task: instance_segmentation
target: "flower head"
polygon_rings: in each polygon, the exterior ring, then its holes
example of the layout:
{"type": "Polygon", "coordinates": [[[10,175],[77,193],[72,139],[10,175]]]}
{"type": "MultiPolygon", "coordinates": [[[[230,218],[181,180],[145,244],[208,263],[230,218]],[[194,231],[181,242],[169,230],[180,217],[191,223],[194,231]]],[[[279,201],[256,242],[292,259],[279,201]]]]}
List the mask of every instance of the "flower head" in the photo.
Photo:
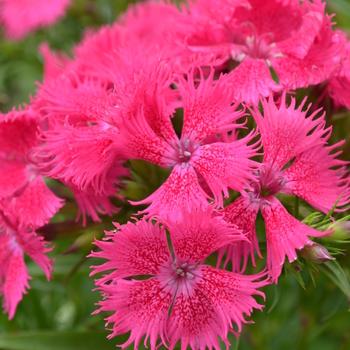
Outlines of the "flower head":
{"type": "Polygon", "coordinates": [[[255,294],[264,295],[255,289],[267,284],[258,280],[264,275],[244,276],[217,269],[207,265],[199,263],[222,245],[245,239],[236,228],[231,227],[220,218],[212,218],[212,210],[194,210],[190,215],[184,208],[181,222],[166,221],[165,226],[170,232],[173,254],[169,250],[164,226],[143,220],[121,226],[117,225],[117,230],[107,233],[108,237],[104,242],[94,242],[102,251],[92,252],[91,256],[109,260],[101,266],[95,266],[93,274],[113,269],[111,273],[96,281],[98,288],[106,298],[98,304],[102,307],[98,311],[111,311],[116,312],[106,320],[114,324],[111,337],[131,330],[130,338],[122,345],[123,349],[135,341],[136,349],[141,339],[145,335],[145,344],[150,337],[151,349],[155,349],[158,336],[164,345],[169,341],[169,348],[173,349],[178,340],[181,340],[181,348],[186,349],[188,345],[193,349],[220,348],[217,336],[220,336],[228,347],[227,332],[235,332],[232,328],[232,321],[241,331],[241,324],[246,322],[242,314],[250,315],[253,308],[262,309],[251,296],[255,294]],[[145,279],[129,279],[141,275],[151,276],[145,279]]]}
{"type": "Polygon", "coordinates": [[[28,230],[28,227],[22,223],[20,223],[5,209],[0,201],[0,296],[3,296],[3,310],[9,314],[9,320],[14,317],[18,303],[22,300],[22,296],[26,293],[26,288],[29,288],[28,280],[31,279],[28,273],[24,260],[24,252],[40,266],[49,281],[52,268],[52,262],[45,254],[53,249],[46,246],[46,242],[32,230],[28,230]]]}
{"type": "Polygon", "coordinates": [[[258,173],[258,181],[250,185],[255,189],[249,192],[247,198],[241,197],[224,209],[222,213],[228,222],[235,224],[246,232],[251,245],[240,242],[228,248],[227,260],[232,259],[234,267],[239,271],[241,257],[244,257],[243,271],[250,254],[254,264],[254,250],[261,256],[255,232],[255,220],[260,209],[265,220],[267,249],[267,265],[273,279],[277,282],[286,254],[290,262],[297,258],[295,249],[301,249],[306,244],[313,245],[309,237],[320,237],[331,233],[331,231],[320,232],[300,222],[288,213],[276,196],[278,193],[293,194],[303,199],[317,209],[325,213],[329,212],[341,196],[336,210],[343,210],[350,202],[349,180],[346,176],[345,170],[346,162],[334,158],[341,152],[331,153],[335,148],[339,147],[342,143],[331,146],[325,146],[330,136],[331,129],[325,129],[324,114],[316,119],[317,111],[307,118],[302,108],[305,101],[296,110],[294,98],[287,108],[286,103],[286,95],[284,92],[280,107],[276,106],[271,95],[269,101],[263,100],[264,118],[256,107],[252,112],[253,116],[260,130],[264,152],[263,163],[258,173]]]}

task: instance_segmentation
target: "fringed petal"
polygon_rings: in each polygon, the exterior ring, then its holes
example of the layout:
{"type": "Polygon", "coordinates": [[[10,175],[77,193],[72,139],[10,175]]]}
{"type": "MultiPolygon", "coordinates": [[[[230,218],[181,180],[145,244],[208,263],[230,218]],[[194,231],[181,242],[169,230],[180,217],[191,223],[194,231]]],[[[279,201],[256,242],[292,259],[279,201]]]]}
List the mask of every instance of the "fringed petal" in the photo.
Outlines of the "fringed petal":
{"type": "Polygon", "coordinates": [[[25,189],[28,185],[31,175],[26,166],[24,159],[13,159],[9,160],[0,158],[0,198],[8,198],[10,199],[15,196],[21,195],[25,189]]]}
{"type": "Polygon", "coordinates": [[[113,324],[112,333],[107,337],[110,339],[118,335],[131,331],[129,338],[125,343],[119,346],[125,349],[134,341],[134,348],[138,349],[142,337],[145,336],[144,345],[146,347],[147,340],[150,339],[151,350],[156,350],[159,337],[164,345],[166,345],[166,323],[169,310],[174,297],[175,289],[167,286],[163,286],[160,280],[156,278],[152,278],[144,281],[133,280],[129,281],[121,280],[110,285],[104,285],[100,286],[101,293],[106,298],[97,304],[102,307],[93,313],[104,311],[111,311],[115,313],[106,319],[108,324],[113,324]]]}
{"type": "Polygon", "coordinates": [[[18,220],[24,224],[34,228],[42,226],[48,223],[49,221],[58,211],[64,205],[64,200],[57,197],[47,186],[43,180],[42,177],[38,176],[33,181],[28,184],[22,194],[18,197],[14,197],[9,204],[9,210],[18,220]]]}
{"type": "Polygon", "coordinates": [[[306,97],[299,107],[295,110],[295,99],[291,97],[291,103],[288,108],[286,104],[286,92],[282,96],[280,107],[277,107],[271,95],[268,101],[262,98],[262,102],[264,113],[264,118],[256,106],[253,110],[252,114],[257,124],[260,131],[264,152],[264,163],[272,166],[275,171],[280,171],[284,165],[285,165],[296,156],[307,149],[319,144],[324,144],[327,140],[323,138],[331,129],[325,129],[325,112],[317,120],[316,117],[320,110],[315,111],[307,119],[306,115],[311,106],[311,103],[305,111],[301,111],[306,101],[306,97]]]}
{"type": "Polygon", "coordinates": [[[39,51],[43,58],[44,62],[44,66],[43,70],[44,80],[56,79],[72,62],[66,54],[65,52],[55,52],[51,51],[48,43],[44,42],[39,46],[39,51]]]}
{"type": "Polygon", "coordinates": [[[244,241],[236,242],[221,248],[219,254],[218,262],[220,261],[226,251],[226,259],[223,267],[225,267],[229,261],[232,261],[232,272],[244,272],[246,268],[249,256],[251,256],[253,266],[256,266],[254,253],[257,252],[258,256],[262,258],[259,248],[259,244],[255,230],[255,224],[259,208],[259,203],[254,201],[249,197],[239,197],[239,198],[219,212],[219,215],[223,217],[224,220],[231,224],[236,225],[238,229],[242,230],[242,232],[248,240],[249,242],[244,241]],[[243,266],[240,264],[243,256],[243,266]]]}
{"type": "Polygon", "coordinates": [[[186,80],[181,78],[178,85],[182,97],[184,108],[184,122],[182,132],[182,139],[190,139],[193,141],[202,142],[208,137],[222,132],[226,132],[238,127],[238,125],[233,123],[244,115],[244,111],[241,110],[237,111],[238,103],[232,105],[233,98],[232,91],[232,87],[227,76],[221,75],[219,79],[214,82],[214,74],[215,70],[212,68],[209,75],[205,81],[202,70],[199,70],[201,78],[198,86],[194,82],[194,69],[189,73],[186,80]]]}
{"type": "Polygon", "coordinates": [[[340,197],[336,210],[341,210],[341,207],[350,204],[350,195],[349,180],[345,171],[346,166],[350,163],[335,158],[343,152],[341,151],[330,153],[334,150],[344,144],[344,140],[332,146],[324,147],[320,146],[314,147],[298,155],[290,167],[284,170],[280,175],[285,177],[285,184],[282,188],[281,192],[289,194],[293,194],[303,199],[315,208],[327,214],[332,208],[340,197]]]}
{"type": "Polygon", "coordinates": [[[220,270],[206,265],[200,267],[201,277],[194,280],[198,288],[209,300],[217,315],[220,320],[222,330],[220,335],[226,344],[228,343],[227,334],[231,332],[235,333],[232,328],[232,323],[236,324],[238,328],[238,332],[241,332],[242,327],[242,323],[249,323],[245,320],[244,315],[250,317],[254,309],[262,310],[263,306],[257,303],[252,295],[260,295],[265,299],[264,293],[257,290],[257,289],[265,286],[270,283],[266,280],[260,281],[267,274],[263,272],[259,274],[249,276],[229,272],[224,270],[220,270]]]}
{"type": "Polygon", "coordinates": [[[52,264],[54,260],[52,260],[45,254],[53,250],[53,246],[48,247],[46,242],[42,236],[38,236],[34,231],[28,233],[27,226],[21,225],[18,226],[16,236],[16,240],[20,248],[42,269],[46,276],[47,280],[50,280],[50,277],[52,269],[52,264]]]}
{"type": "Polygon", "coordinates": [[[109,237],[109,241],[95,241],[94,245],[103,250],[98,252],[92,252],[90,256],[109,260],[102,265],[93,267],[95,269],[90,275],[112,269],[118,269],[96,282],[100,284],[113,279],[138,275],[155,275],[160,271],[160,267],[170,261],[170,256],[165,229],[153,224],[143,219],[135,224],[129,222],[125,225],[114,224],[118,229],[107,233],[109,237]]]}
{"type": "Polygon", "coordinates": [[[286,56],[275,60],[271,62],[278,76],[280,83],[286,87],[294,90],[298,88],[303,88],[321,83],[332,77],[336,71],[340,69],[340,63],[338,59],[338,55],[344,47],[344,43],[338,33],[333,31],[331,27],[332,25],[330,17],[328,15],[324,21],[323,27],[318,34],[314,42],[311,46],[306,56],[302,59],[291,56],[286,56]]]}
{"type": "Polygon", "coordinates": [[[65,126],[56,126],[54,129],[44,132],[42,137],[46,144],[38,152],[44,161],[39,165],[45,175],[49,177],[61,179],[65,181],[71,181],[82,190],[87,189],[89,185],[92,185],[96,193],[103,194],[105,190],[104,186],[107,173],[117,157],[119,153],[117,141],[118,139],[118,131],[114,128],[104,129],[98,126],[84,127],[76,128],[68,124],[68,120],[65,126]]]}
{"type": "Polygon", "coordinates": [[[214,195],[216,205],[223,208],[223,202],[222,191],[225,198],[228,198],[228,188],[238,191],[246,196],[245,190],[250,188],[249,183],[255,179],[252,171],[258,168],[258,163],[248,158],[258,155],[257,151],[259,146],[257,142],[249,146],[248,144],[256,135],[253,130],[248,136],[232,143],[214,143],[201,146],[193,153],[189,162],[205,179],[214,195]]]}
{"type": "Polygon", "coordinates": [[[176,165],[173,170],[168,179],[164,182],[160,188],[147,198],[138,202],[129,202],[134,205],[151,204],[148,208],[137,214],[143,214],[148,213],[146,217],[150,217],[156,215],[163,219],[169,217],[178,222],[182,216],[180,207],[184,207],[189,213],[192,209],[199,208],[207,208],[209,205],[208,201],[209,197],[200,186],[198,180],[196,173],[192,166],[187,167],[185,166],[176,165]]]}
{"type": "MultiPolygon", "coordinates": [[[[318,0],[312,3],[308,1],[303,2],[297,11],[293,13],[296,17],[295,20],[300,22],[298,28],[290,28],[289,36],[284,39],[285,40],[278,41],[276,46],[278,50],[280,50],[283,55],[289,55],[299,59],[303,59],[308,54],[309,50],[322,27],[324,16],[325,3],[318,0]],[[294,35],[290,36],[291,32],[294,35]]],[[[286,14],[290,16],[290,12],[286,14]]]]}
{"type": "Polygon", "coordinates": [[[5,29],[6,36],[17,41],[21,39],[30,32],[40,27],[47,26],[52,24],[57,21],[57,19],[64,16],[66,8],[68,7],[71,1],[69,0],[49,0],[51,1],[43,0],[1,0],[1,6],[0,17],[5,29]]]}
{"type": "Polygon", "coordinates": [[[241,102],[243,101],[250,105],[253,104],[258,105],[259,103],[260,96],[267,97],[271,91],[279,91],[283,88],[273,80],[266,62],[261,59],[253,59],[247,56],[240,65],[228,74],[228,78],[232,82],[234,90],[233,92],[235,101],[241,102]]]}
{"type": "Polygon", "coordinates": [[[111,89],[104,81],[84,75],[84,77],[80,77],[76,72],[73,71],[62,75],[57,78],[45,82],[40,87],[37,98],[39,99],[41,106],[41,110],[45,112],[46,117],[52,118],[56,124],[63,123],[68,116],[69,124],[76,126],[85,126],[102,122],[102,114],[106,109],[108,105],[108,97],[111,89]]]}
{"type": "Polygon", "coordinates": [[[178,223],[171,220],[163,221],[169,230],[172,244],[174,250],[175,256],[179,263],[184,262],[194,264],[206,258],[213,252],[225,245],[238,241],[247,240],[234,225],[230,225],[220,217],[212,217],[213,208],[209,206],[206,210],[200,209],[192,209],[190,213],[184,208],[179,208],[182,212],[182,218],[178,223]]]}
{"type": "Polygon", "coordinates": [[[265,220],[267,247],[267,265],[272,281],[277,282],[279,276],[281,272],[286,254],[290,262],[294,261],[297,257],[295,249],[301,250],[305,244],[312,245],[312,242],[308,236],[317,237],[321,237],[330,233],[331,232],[320,232],[300,222],[290,215],[280,202],[274,196],[270,196],[265,199],[270,203],[262,205],[262,213],[265,220]]]}
{"type": "Polygon", "coordinates": [[[169,349],[173,350],[177,342],[181,339],[181,350],[186,350],[189,346],[193,349],[205,350],[206,348],[220,350],[220,345],[218,339],[218,335],[222,335],[222,330],[221,321],[216,313],[214,308],[207,296],[199,289],[195,288],[194,282],[190,285],[180,285],[178,289],[177,293],[168,322],[167,333],[170,340],[169,349]]]}
{"type": "Polygon", "coordinates": [[[26,288],[30,289],[28,282],[31,278],[29,275],[25,264],[22,250],[18,248],[14,248],[11,255],[10,255],[5,281],[1,287],[0,283],[0,295],[3,294],[3,305],[4,311],[9,314],[9,321],[14,317],[18,303],[22,300],[23,294],[27,294],[26,288]]]}

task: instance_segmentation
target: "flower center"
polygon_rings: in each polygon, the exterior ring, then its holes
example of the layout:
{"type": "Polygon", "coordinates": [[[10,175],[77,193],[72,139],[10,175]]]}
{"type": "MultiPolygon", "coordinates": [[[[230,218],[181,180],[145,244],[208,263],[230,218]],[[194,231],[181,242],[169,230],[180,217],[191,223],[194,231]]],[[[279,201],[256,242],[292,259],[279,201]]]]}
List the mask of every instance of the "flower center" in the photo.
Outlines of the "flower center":
{"type": "Polygon", "coordinates": [[[179,264],[176,259],[175,259],[173,263],[171,265],[172,270],[173,268],[173,273],[172,275],[173,277],[168,284],[168,285],[172,285],[173,284],[180,279],[191,280],[195,279],[195,275],[190,272],[195,269],[196,265],[189,265],[189,264],[185,262],[186,263],[179,264]]]}
{"type": "Polygon", "coordinates": [[[190,166],[189,162],[191,158],[193,152],[197,149],[199,145],[195,145],[189,140],[191,139],[184,138],[183,139],[177,142],[178,150],[178,162],[181,163],[182,168],[188,167],[190,166]]]}
{"type": "Polygon", "coordinates": [[[249,195],[252,201],[260,203],[262,199],[264,203],[270,204],[266,197],[279,193],[281,189],[284,185],[286,181],[285,177],[275,173],[271,169],[267,172],[258,172],[259,180],[251,185],[254,189],[254,191],[249,193],[249,195]]]}
{"type": "Polygon", "coordinates": [[[254,26],[251,22],[247,22],[242,25],[248,27],[252,27],[252,35],[247,35],[245,38],[245,43],[239,45],[241,52],[237,55],[232,51],[232,58],[238,62],[242,62],[245,57],[247,56],[253,59],[260,59],[265,60],[268,66],[272,66],[270,60],[276,58],[281,57],[284,55],[276,50],[276,43],[271,41],[273,34],[271,33],[265,33],[259,36],[257,34],[254,26]]]}

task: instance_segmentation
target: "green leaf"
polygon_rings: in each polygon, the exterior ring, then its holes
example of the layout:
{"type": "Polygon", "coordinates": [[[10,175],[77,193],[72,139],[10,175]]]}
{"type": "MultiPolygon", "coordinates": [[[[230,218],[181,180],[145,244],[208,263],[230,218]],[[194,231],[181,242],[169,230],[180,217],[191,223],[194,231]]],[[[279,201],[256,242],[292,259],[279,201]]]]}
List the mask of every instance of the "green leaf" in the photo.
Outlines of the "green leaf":
{"type": "Polygon", "coordinates": [[[108,332],[104,330],[102,331],[78,331],[56,332],[30,332],[10,334],[0,335],[0,349],[13,350],[81,350],[101,350],[114,349],[116,343],[124,343],[128,336],[123,337],[124,339],[114,339],[114,341],[109,341],[106,339],[108,332]]]}
{"type": "Polygon", "coordinates": [[[337,261],[329,261],[324,264],[319,266],[318,269],[321,271],[335,283],[345,295],[349,303],[350,303],[350,285],[349,280],[344,271],[337,261]],[[323,267],[325,265],[329,270],[331,271],[329,271],[323,267]]]}
{"type": "Polygon", "coordinates": [[[267,313],[269,313],[274,309],[278,302],[280,297],[281,291],[281,289],[280,284],[275,284],[275,288],[274,299],[272,304],[267,313]]]}

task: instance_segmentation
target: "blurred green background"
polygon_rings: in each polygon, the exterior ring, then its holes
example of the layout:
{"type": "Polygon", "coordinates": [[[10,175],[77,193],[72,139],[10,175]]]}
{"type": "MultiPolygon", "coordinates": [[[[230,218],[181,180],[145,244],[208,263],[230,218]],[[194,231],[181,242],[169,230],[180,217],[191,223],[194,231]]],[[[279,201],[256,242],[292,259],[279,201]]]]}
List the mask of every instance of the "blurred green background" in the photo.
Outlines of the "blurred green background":
{"type": "MultiPolygon", "coordinates": [[[[28,261],[29,274],[34,278],[30,281],[31,289],[19,305],[15,318],[10,323],[5,315],[0,315],[0,349],[35,350],[91,350],[115,349],[115,343],[122,343],[128,336],[105,340],[108,333],[104,328],[104,315],[89,316],[95,309],[94,304],[100,299],[99,292],[92,292],[94,285],[93,278],[88,277],[90,265],[102,262],[84,258],[92,248],[90,242],[93,236],[101,235],[104,229],[110,229],[110,218],[106,218],[105,223],[90,226],[84,231],[80,224],[60,225],[62,218],[74,218],[76,208],[68,203],[56,220],[58,224],[51,230],[63,233],[54,241],[56,262],[52,280],[48,284],[41,270],[33,262],[28,261]],[[82,233],[80,250],[74,254],[62,255],[82,233]]],[[[295,349],[325,350],[342,349],[350,349],[350,317],[348,300],[335,284],[321,274],[315,273],[316,289],[307,273],[302,272],[306,289],[302,288],[293,273],[281,277],[278,286],[272,285],[265,288],[266,296],[266,305],[263,313],[255,312],[251,318],[256,323],[244,326],[239,343],[232,337],[232,349],[272,349],[276,350],[295,349]]],[[[0,37],[0,107],[3,113],[24,102],[29,102],[29,95],[34,93],[36,88],[35,81],[42,81],[42,59],[36,48],[43,42],[48,42],[53,49],[63,50],[69,53],[72,45],[80,40],[86,27],[97,27],[114,21],[120,12],[125,10],[130,2],[126,0],[73,0],[66,17],[50,28],[40,30],[20,42],[12,42],[0,37]]],[[[326,12],[338,14],[334,19],[343,30],[350,30],[350,0],[329,0],[326,12]]],[[[347,137],[350,129],[350,113],[340,113],[333,119],[334,127],[334,140],[347,137]]],[[[350,251],[348,247],[346,256],[342,256],[339,260],[345,272],[349,276],[350,251]]],[[[146,172],[157,177],[166,175],[150,165],[146,172]]],[[[114,220],[127,217],[134,210],[128,206],[114,220]]],[[[344,147],[348,150],[343,156],[349,160],[350,147],[348,141],[344,147]]]]}

